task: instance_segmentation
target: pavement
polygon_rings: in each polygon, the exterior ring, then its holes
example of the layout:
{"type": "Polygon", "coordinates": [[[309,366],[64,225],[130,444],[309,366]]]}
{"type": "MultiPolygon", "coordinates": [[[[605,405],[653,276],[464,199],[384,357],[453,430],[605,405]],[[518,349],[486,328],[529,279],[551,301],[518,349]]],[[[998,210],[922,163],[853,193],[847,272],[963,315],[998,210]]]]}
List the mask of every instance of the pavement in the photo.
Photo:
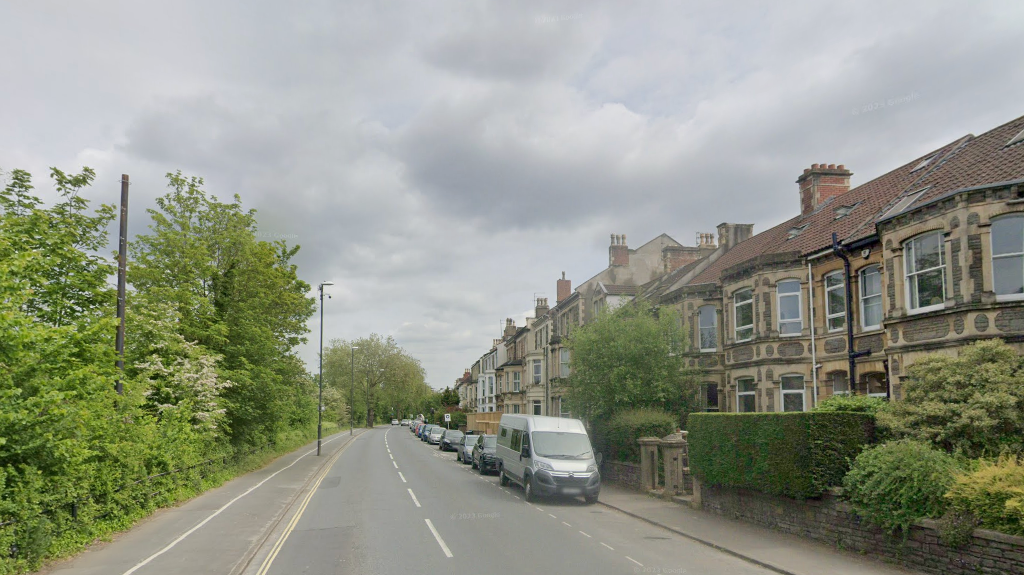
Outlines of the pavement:
{"type": "Polygon", "coordinates": [[[772,530],[761,526],[693,509],[689,506],[605,483],[600,494],[600,504],[773,571],[787,575],[820,575],[824,573],[831,575],[904,575],[921,573],[883,562],[867,556],[845,551],[805,538],[772,530]]]}

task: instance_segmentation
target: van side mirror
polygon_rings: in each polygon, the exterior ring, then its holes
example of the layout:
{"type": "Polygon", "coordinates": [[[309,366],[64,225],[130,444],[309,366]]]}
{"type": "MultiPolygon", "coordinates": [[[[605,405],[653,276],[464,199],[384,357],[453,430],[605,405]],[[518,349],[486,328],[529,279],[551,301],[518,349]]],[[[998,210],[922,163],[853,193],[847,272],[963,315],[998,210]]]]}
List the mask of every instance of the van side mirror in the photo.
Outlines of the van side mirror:
{"type": "Polygon", "coordinates": [[[595,457],[596,463],[599,467],[600,466],[603,460],[603,454],[600,452],[598,452],[595,457]]]}
{"type": "Polygon", "coordinates": [[[530,457],[530,448],[527,444],[527,446],[523,446],[521,452],[521,457],[528,458],[530,457]]]}

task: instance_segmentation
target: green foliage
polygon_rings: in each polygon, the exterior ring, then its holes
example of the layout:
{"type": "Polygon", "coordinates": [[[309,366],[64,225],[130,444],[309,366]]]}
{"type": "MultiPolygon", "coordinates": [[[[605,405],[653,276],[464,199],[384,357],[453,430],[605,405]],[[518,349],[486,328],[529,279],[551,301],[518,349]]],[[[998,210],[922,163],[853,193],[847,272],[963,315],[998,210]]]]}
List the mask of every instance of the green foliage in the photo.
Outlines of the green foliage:
{"type": "Polygon", "coordinates": [[[869,414],[836,412],[796,412],[792,413],[695,413],[690,415],[688,425],[689,462],[694,474],[707,484],[744,488],[801,499],[819,496],[841,480],[853,459],[874,437],[873,419],[869,414]]]}
{"type": "Polygon", "coordinates": [[[866,413],[875,415],[888,403],[885,399],[858,394],[859,395],[834,395],[820,402],[814,411],[823,412],[849,412],[866,413]]]}
{"type": "Polygon", "coordinates": [[[16,169],[0,194],[0,525],[0,573],[33,571],[44,558],[64,555],[137,520],[159,506],[173,504],[260,462],[261,454],[289,451],[315,436],[316,392],[294,352],[313,304],[288,261],[296,250],[254,240],[250,213],[242,214],[238,202],[226,206],[204,198],[197,181],[171,177],[176,191],[158,202],[166,211],[153,211],[155,235],[142,237],[132,249],[134,290],[127,299],[125,373],[116,372],[114,349],[116,298],[107,281],[115,266],[103,255],[115,209],[105,205],[91,213],[82,194],[95,175],[86,167],[79,175],[50,170],[59,199],[49,208],[33,195],[30,174],[16,169]],[[245,438],[233,447],[225,441],[227,432],[245,438]],[[124,396],[114,394],[116,379],[124,381],[124,396]]]}
{"type": "Polygon", "coordinates": [[[891,403],[878,413],[879,425],[886,427],[897,437],[907,437],[930,442],[948,452],[957,452],[971,458],[999,455],[1006,452],[1024,454],[1024,388],[1021,384],[1023,359],[1009,346],[997,339],[969,345],[962,349],[958,357],[935,355],[919,360],[908,369],[908,380],[903,385],[904,400],[891,403]]]}
{"type": "Polygon", "coordinates": [[[608,419],[620,409],[649,407],[663,409],[676,414],[678,418],[695,409],[697,383],[694,372],[686,367],[682,353],[686,339],[677,312],[671,308],[656,309],[648,301],[636,300],[611,311],[598,314],[594,321],[573,330],[568,337],[572,374],[565,382],[573,411],[592,421],[608,419]]]}
{"type": "Polygon", "coordinates": [[[941,518],[946,508],[945,494],[953,482],[959,466],[953,457],[921,441],[906,439],[883,444],[866,450],[857,457],[843,482],[844,493],[860,516],[893,534],[899,529],[906,536],[911,525],[920,518],[941,518]]]}
{"type": "Polygon", "coordinates": [[[981,527],[1013,535],[1024,536],[1024,466],[1016,457],[1002,457],[995,461],[980,461],[975,471],[958,475],[946,495],[951,511],[961,516],[973,516],[981,527]]]}
{"type": "Polygon", "coordinates": [[[606,422],[594,422],[594,434],[595,448],[610,460],[640,463],[640,450],[637,440],[643,437],[663,437],[677,430],[678,417],[663,410],[642,408],[619,412],[606,422]]]}

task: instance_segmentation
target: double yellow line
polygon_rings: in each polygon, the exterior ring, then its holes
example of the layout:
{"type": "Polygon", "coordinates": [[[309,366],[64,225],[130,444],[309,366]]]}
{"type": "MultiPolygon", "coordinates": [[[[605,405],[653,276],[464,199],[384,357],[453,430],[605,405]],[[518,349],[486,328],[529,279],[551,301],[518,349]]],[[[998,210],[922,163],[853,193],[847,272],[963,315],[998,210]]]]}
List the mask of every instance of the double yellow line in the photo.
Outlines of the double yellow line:
{"type": "Polygon", "coordinates": [[[349,441],[334,455],[318,478],[279,538],[257,572],[257,575],[266,575],[276,557],[291,533],[294,529],[317,490],[319,486],[343,452],[354,441],[349,441]]]}

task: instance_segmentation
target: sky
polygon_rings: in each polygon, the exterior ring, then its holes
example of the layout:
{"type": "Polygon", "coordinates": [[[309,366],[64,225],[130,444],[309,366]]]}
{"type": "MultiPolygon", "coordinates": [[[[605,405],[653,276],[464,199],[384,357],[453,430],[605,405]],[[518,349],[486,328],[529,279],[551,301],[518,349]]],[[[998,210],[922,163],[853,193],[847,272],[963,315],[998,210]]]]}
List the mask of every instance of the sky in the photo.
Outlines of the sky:
{"type": "MultiPolygon", "coordinates": [[[[421,361],[434,388],[450,386],[499,336],[505,317],[522,324],[538,296],[555,300],[555,283],[564,271],[575,287],[607,266],[610,234],[625,234],[632,249],[665,232],[686,246],[722,222],[752,223],[759,232],[799,213],[796,177],[813,163],[846,164],[857,186],[965,134],[979,134],[1024,114],[1024,2],[931,0],[838,2],[546,1],[196,1],[37,0],[0,2],[0,170],[31,170],[40,196],[47,197],[47,169],[93,167],[99,176],[86,196],[96,204],[118,202],[120,173],[131,177],[130,234],[146,233],[146,210],[165,192],[167,171],[204,177],[208,193],[257,209],[260,237],[302,246],[295,260],[301,279],[313,285],[332,280],[323,312],[324,342],[383,333],[421,361]]],[[[315,371],[321,324],[317,313],[299,355],[315,371]]]]}

